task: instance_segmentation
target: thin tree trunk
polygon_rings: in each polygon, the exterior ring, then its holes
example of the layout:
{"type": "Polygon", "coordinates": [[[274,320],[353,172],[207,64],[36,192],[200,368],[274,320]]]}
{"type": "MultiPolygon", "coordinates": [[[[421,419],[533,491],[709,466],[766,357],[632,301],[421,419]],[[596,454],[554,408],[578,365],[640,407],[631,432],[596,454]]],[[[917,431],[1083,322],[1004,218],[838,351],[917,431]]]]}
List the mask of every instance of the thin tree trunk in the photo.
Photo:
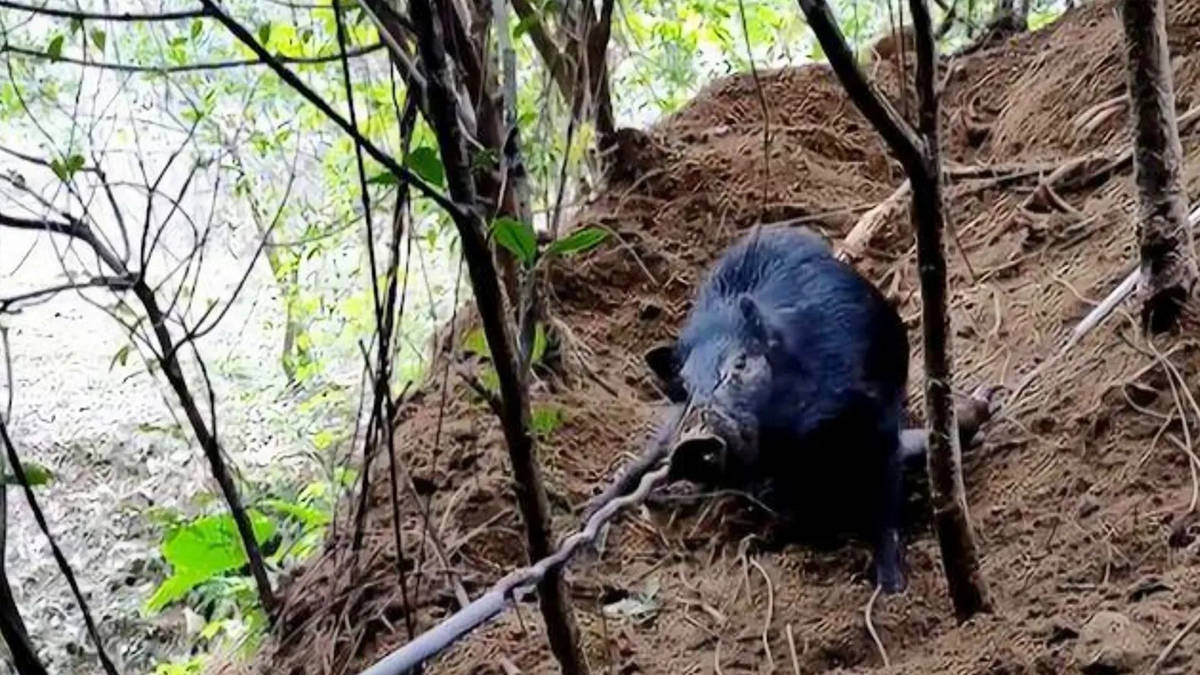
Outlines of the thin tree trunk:
{"type": "Polygon", "coordinates": [[[8,648],[18,675],[46,675],[47,671],[38,658],[30,639],[11,590],[6,571],[0,565],[0,633],[8,648]]]}
{"type": "Polygon", "coordinates": [[[166,326],[166,320],[150,287],[140,278],[132,285],[132,290],[144,307],[161,352],[161,363],[163,372],[177,396],[226,502],[229,507],[248,559],[250,570],[256,584],[260,601],[267,616],[273,621],[275,617],[275,602],[263,559],[250,522],[231,474],[224,460],[218,440],[205,421],[185,379],[177,355],[177,348],[166,326]]]}
{"type": "Polygon", "coordinates": [[[1138,203],[1136,227],[1140,250],[1141,270],[1139,294],[1141,299],[1143,327],[1154,334],[1168,330],[1177,324],[1181,310],[1194,289],[1197,278],[1197,265],[1192,234],[1187,224],[1186,200],[1181,184],[1182,152],[1176,119],[1173,81],[1166,31],[1163,0],[1123,0],[1122,11],[1126,39],[1128,86],[1132,102],[1135,175],[1138,203]]]}
{"type": "MultiPolygon", "coordinates": [[[[484,224],[476,209],[476,191],[461,130],[455,119],[456,103],[452,86],[453,79],[442,41],[441,29],[430,0],[414,0],[410,4],[411,15],[418,32],[421,58],[428,78],[428,118],[437,135],[452,199],[460,206],[455,219],[485,335],[500,384],[501,422],[513,468],[517,500],[526,528],[528,554],[531,560],[540,559],[552,553],[549,507],[534,446],[528,392],[518,366],[511,326],[507,318],[499,282],[484,235],[484,224]]],[[[578,642],[578,632],[561,571],[556,569],[538,584],[539,600],[552,649],[565,675],[580,675],[589,672],[578,642]]]]}
{"type": "Polygon", "coordinates": [[[917,50],[916,82],[919,104],[919,131],[924,142],[922,162],[924,171],[912,176],[913,220],[917,238],[917,250],[921,292],[926,415],[929,432],[927,463],[934,520],[950,594],[958,620],[966,620],[977,613],[992,611],[990,594],[982,576],[965,494],[957,418],[951,388],[953,369],[953,347],[947,299],[948,293],[944,233],[943,177],[940,156],[939,115],[936,87],[936,51],[931,18],[925,0],[910,0],[917,50]]]}
{"type": "Polygon", "coordinates": [[[947,275],[943,240],[944,218],[939,142],[935,47],[932,22],[925,0],[910,0],[917,55],[916,85],[919,102],[919,130],[914,130],[862,72],[825,0],[798,0],[831,65],[854,104],[885,140],[908,174],[913,196],[912,217],[917,237],[918,262],[921,287],[925,369],[925,401],[929,431],[927,460],[934,519],[950,594],[959,621],[992,609],[992,602],[980,569],[966,502],[961,470],[961,449],[950,385],[952,380],[952,349],[947,300],[947,275]]]}

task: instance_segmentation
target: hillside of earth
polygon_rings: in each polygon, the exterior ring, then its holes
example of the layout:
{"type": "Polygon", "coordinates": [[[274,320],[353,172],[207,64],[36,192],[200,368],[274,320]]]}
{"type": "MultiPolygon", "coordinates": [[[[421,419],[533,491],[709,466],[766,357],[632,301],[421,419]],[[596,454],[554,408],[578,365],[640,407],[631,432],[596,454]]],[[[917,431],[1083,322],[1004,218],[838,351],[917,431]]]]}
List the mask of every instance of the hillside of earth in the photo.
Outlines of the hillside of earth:
{"type": "MultiPolygon", "coordinates": [[[[956,392],[984,383],[1009,387],[1002,414],[986,430],[985,445],[966,462],[967,492],[997,613],[958,626],[952,615],[935,540],[922,509],[913,509],[908,592],[876,601],[871,617],[891,665],[886,668],[862,616],[873,589],[863,577],[870,549],[858,542],[831,549],[765,546],[752,511],[738,498],[682,499],[622,515],[609,530],[599,553],[576,561],[566,573],[587,654],[594,673],[1068,673],[1105,664],[1142,672],[1200,611],[1200,545],[1192,446],[1200,424],[1200,350],[1193,334],[1147,344],[1128,309],[1120,310],[1022,391],[1012,391],[1028,371],[1053,354],[1076,323],[1128,273],[1136,257],[1123,42],[1115,2],[1072,9],[1050,27],[941,63],[956,392]]],[[[535,408],[562,420],[541,439],[539,450],[559,536],[579,525],[578,507],[644,446],[663,410],[640,355],[679,328],[704,270],[731,241],[760,222],[806,224],[838,242],[866,212],[887,199],[903,181],[903,173],[823,64],[759,74],[771,130],[764,162],[764,117],[754,77],[740,74],[711,84],[681,111],[643,132],[626,131],[622,170],[575,218],[575,225],[600,224],[618,235],[595,252],[552,269],[547,302],[552,341],[534,385],[535,408]]],[[[462,593],[475,598],[502,575],[527,562],[504,443],[494,416],[458,373],[482,367],[462,346],[474,320],[473,307],[442,333],[434,375],[403,404],[396,445],[411,480],[401,502],[400,533],[409,549],[407,594],[420,631],[453,613],[462,593]]],[[[353,551],[348,520],[333,535],[323,556],[292,576],[278,633],[252,667],[277,674],[358,672],[407,640],[386,461],[379,460],[362,549],[353,551]]],[[[430,673],[556,673],[533,602],[526,602],[453,645],[430,665],[430,673]]],[[[921,340],[914,240],[902,200],[855,262],[902,310],[912,347],[909,407],[912,423],[921,423],[921,340]]],[[[1200,133],[1187,112],[1200,104],[1200,0],[1174,0],[1168,18],[1189,197],[1199,190],[1200,133]]],[[[1161,672],[1200,672],[1200,630],[1172,645],[1161,672]]],[[[879,62],[869,68],[900,110],[912,113],[914,94],[897,90],[897,68],[879,62]]]]}

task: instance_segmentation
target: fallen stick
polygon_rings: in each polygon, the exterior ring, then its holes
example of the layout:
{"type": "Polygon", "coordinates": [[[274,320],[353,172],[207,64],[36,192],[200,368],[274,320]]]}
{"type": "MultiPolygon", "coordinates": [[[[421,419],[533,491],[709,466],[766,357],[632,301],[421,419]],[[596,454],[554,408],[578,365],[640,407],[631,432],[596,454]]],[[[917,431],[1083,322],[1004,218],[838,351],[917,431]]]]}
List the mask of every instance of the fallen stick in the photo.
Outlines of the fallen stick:
{"type": "Polygon", "coordinates": [[[549,572],[565,565],[577,551],[594,540],[601,527],[619,511],[643,500],[657,484],[666,478],[670,467],[668,462],[641,477],[638,487],[634,492],[609,502],[592,514],[584,529],[566,538],[555,553],[527,567],[516,570],[499,580],[490,590],[437,625],[418,636],[361,673],[361,675],[403,675],[435,655],[467,633],[497,615],[511,604],[518,593],[532,592],[539,581],[549,572]]]}
{"type": "MultiPolygon", "coordinates": [[[[1141,269],[1137,265],[1118,286],[1114,289],[1079,322],[1056,353],[1050,358],[1040,364],[1027,374],[1013,390],[1005,407],[1012,407],[1027,387],[1049,367],[1063,358],[1085,335],[1098,326],[1121,304],[1132,294],[1140,279],[1141,269]]],[[[1195,230],[1200,224],[1200,206],[1196,206],[1188,215],[1188,226],[1195,230]]]]}
{"type": "MultiPolygon", "coordinates": [[[[616,480],[603,492],[587,502],[583,512],[585,521],[593,513],[607,503],[629,492],[645,473],[669,456],[674,427],[678,424],[682,407],[673,407],[662,429],[649,442],[641,455],[626,467],[616,480]]],[[[967,400],[957,406],[956,410],[961,447],[968,448],[975,442],[978,432],[996,411],[995,396],[1000,388],[992,386],[979,386],[967,400]]],[[[928,430],[921,428],[901,429],[899,441],[901,456],[906,461],[925,455],[928,445],[928,430]]]]}

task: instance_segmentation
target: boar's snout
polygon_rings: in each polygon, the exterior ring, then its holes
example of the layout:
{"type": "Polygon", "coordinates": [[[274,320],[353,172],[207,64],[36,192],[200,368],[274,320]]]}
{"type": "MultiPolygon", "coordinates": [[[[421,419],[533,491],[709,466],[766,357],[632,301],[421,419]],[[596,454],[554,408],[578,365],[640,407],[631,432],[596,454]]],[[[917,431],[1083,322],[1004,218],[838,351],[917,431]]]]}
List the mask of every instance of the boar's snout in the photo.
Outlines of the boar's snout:
{"type": "Polygon", "coordinates": [[[714,482],[722,475],[727,448],[725,441],[715,434],[707,433],[684,438],[676,445],[671,471],[678,477],[696,482],[707,483],[714,482]]]}
{"type": "Polygon", "coordinates": [[[731,455],[741,452],[745,434],[736,421],[713,406],[701,406],[692,410],[681,426],[679,435],[674,447],[671,473],[674,478],[709,484],[723,484],[729,477],[731,455]]]}

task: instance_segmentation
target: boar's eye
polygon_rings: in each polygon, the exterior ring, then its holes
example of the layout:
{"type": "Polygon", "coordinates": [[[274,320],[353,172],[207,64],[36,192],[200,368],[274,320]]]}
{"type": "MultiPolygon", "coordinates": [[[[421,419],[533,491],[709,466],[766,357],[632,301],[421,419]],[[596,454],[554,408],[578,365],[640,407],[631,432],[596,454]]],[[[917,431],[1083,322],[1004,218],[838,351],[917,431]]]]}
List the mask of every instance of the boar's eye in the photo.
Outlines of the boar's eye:
{"type": "Polygon", "coordinates": [[[747,355],[743,352],[738,354],[735,358],[733,363],[733,367],[736,371],[740,371],[744,370],[747,364],[747,355]]]}

